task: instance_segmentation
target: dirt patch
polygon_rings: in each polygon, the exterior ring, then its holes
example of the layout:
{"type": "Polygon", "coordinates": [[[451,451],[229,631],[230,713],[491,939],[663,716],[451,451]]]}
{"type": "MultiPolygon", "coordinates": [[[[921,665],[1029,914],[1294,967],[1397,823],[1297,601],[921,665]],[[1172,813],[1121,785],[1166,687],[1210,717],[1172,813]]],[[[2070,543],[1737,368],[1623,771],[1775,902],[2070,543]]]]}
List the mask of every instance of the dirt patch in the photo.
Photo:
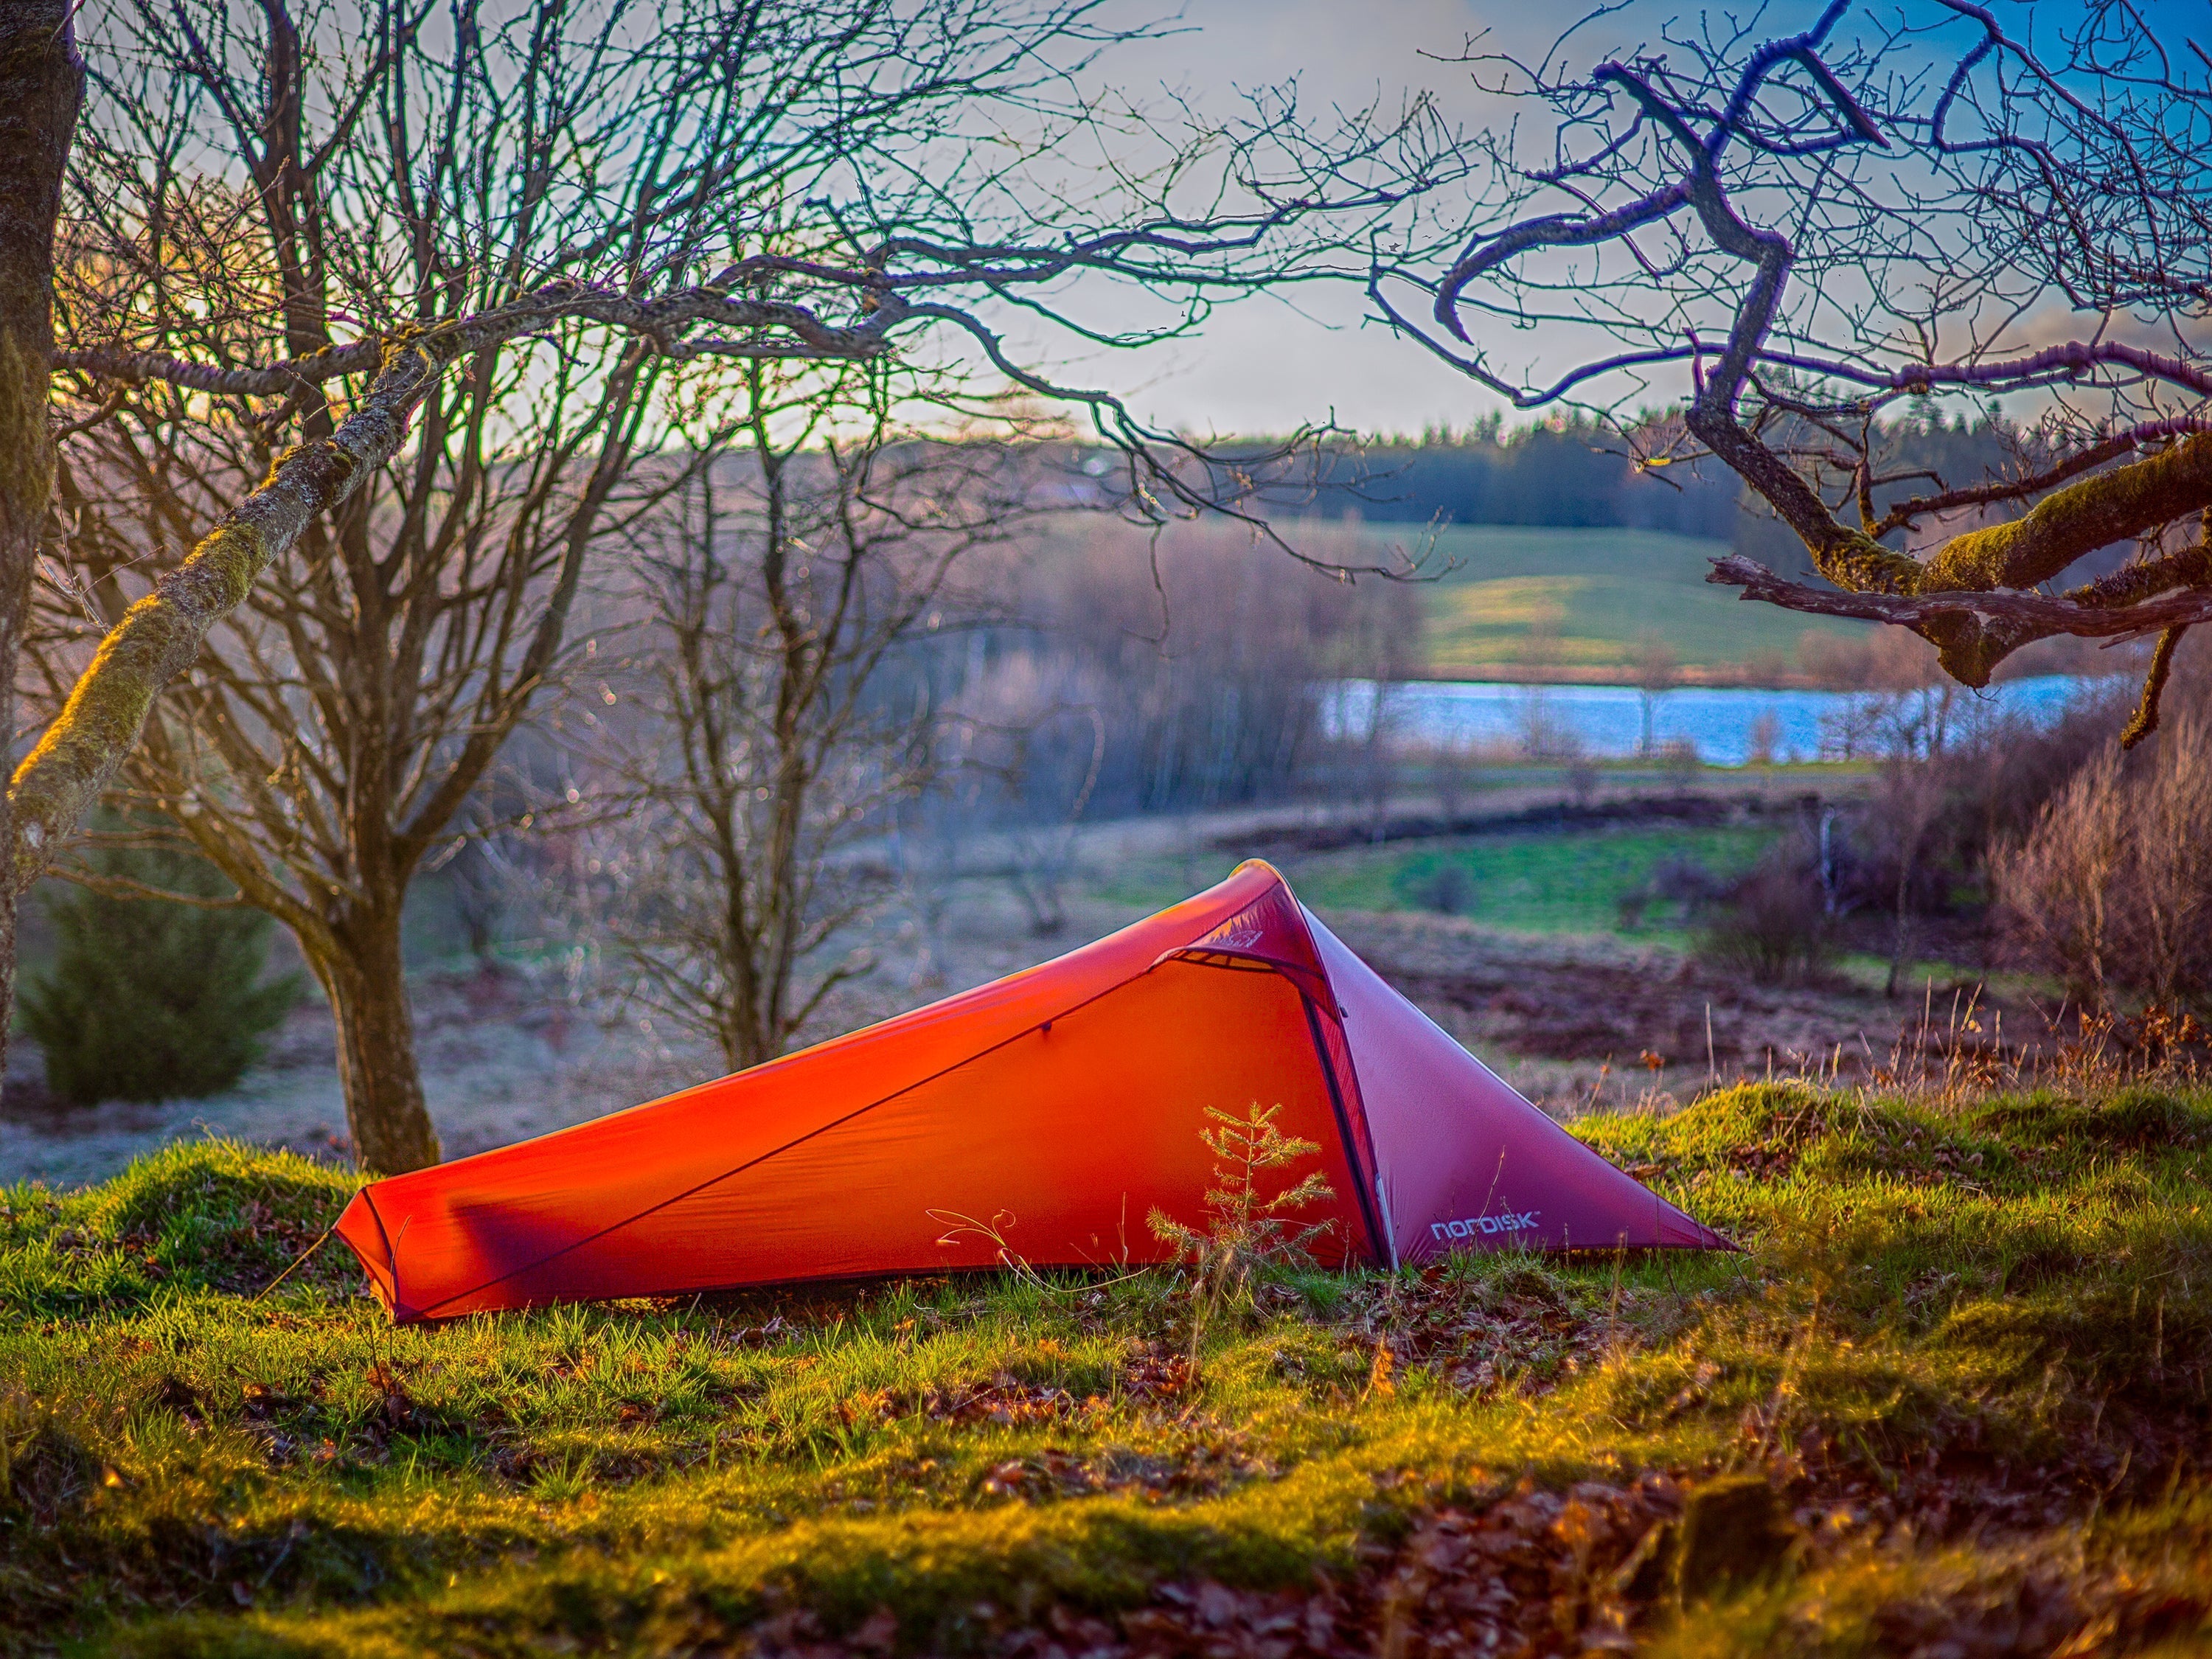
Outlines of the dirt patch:
{"type": "Polygon", "coordinates": [[[1771,1056],[1787,1070],[1802,1060],[1833,1064],[1835,1048],[1848,1042],[1858,1066],[1875,1039],[1893,1036],[1896,1015],[1879,1004],[1835,987],[1767,990],[1683,963],[1630,966],[1545,959],[1533,955],[1474,963],[1454,974],[1389,973],[1397,988],[1423,1006],[1441,1006],[1466,1015],[1483,1038],[1522,1054],[1560,1060],[1608,1060],[1650,1066],[1652,1054],[1674,1067],[1713,1065],[1729,1073],[1763,1066],[1771,1056]]]}
{"type": "Polygon", "coordinates": [[[1525,1093],[1557,1109],[1577,1085],[1586,1096],[1595,1085],[1597,1067],[1610,1067],[1606,1099],[1622,1086],[1702,1086],[1707,1079],[1814,1072],[1851,1080],[1958,1069],[1983,1082],[2055,1063],[2063,1045],[2081,1039],[2077,1021],[2059,1027],[2032,1002],[1996,996],[1978,982],[1926,982],[1917,995],[1892,1000],[1837,975],[1796,985],[1766,983],[1706,966],[1678,951],[1607,939],[1504,935],[1449,918],[1345,911],[1328,918],[1346,943],[1456,1037],[1494,1062],[1525,1093]],[[1512,1069],[1513,1055],[1571,1064],[1572,1071],[1512,1069]]]}

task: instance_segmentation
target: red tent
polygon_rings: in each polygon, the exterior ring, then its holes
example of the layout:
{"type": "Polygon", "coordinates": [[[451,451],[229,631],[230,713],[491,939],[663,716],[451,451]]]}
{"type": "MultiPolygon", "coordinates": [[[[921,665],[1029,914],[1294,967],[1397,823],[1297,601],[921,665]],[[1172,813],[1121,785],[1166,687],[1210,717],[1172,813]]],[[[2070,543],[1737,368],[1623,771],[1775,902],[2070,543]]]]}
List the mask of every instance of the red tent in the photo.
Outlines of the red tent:
{"type": "Polygon", "coordinates": [[[1396,994],[1296,900],[1275,869],[1250,860],[1214,889],[1062,957],[776,1061],[545,1137],[368,1185],[337,1224],[397,1320],[410,1321],[580,1299],[659,1295],[782,1281],[994,1267],[1002,1246],[954,1218],[993,1222],[1007,1252],[1036,1267],[1157,1261],[1165,1254],[1145,1223],[1152,1209],[1199,1224],[1214,1160],[1200,1139],[1205,1109],[1280,1103],[1279,1127],[1317,1143],[1334,1197],[1334,1250],[1370,1264],[1419,1262],[1458,1249],[1729,1246],[1570,1136],[1396,994]]]}

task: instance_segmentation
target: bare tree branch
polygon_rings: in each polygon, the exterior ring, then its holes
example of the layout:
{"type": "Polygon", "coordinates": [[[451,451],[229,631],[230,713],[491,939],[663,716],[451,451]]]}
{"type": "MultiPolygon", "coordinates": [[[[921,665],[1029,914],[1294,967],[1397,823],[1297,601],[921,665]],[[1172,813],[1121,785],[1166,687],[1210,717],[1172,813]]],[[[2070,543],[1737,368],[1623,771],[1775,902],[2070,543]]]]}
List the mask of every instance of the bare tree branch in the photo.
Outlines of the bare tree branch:
{"type": "Polygon", "coordinates": [[[1450,255],[1376,260],[1369,288],[1386,320],[1516,406],[1593,405],[1626,434],[1657,422],[1644,398],[1659,374],[1687,376],[1666,459],[1722,462],[1792,531],[1833,592],[1729,558],[1712,575],[1766,603],[1906,626],[1931,640],[1953,677],[1978,687],[2022,644],[2052,636],[2161,639],[2130,742],[2149,731],[2174,644],[2203,615],[2212,571],[2202,546],[2163,551],[2212,507],[2212,362],[2193,343],[2212,284],[2212,194],[2200,158],[2212,135],[2212,76],[2178,77],[2150,25],[2119,0],[2096,0],[2039,52],[1968,0],[1939,0],[1845,33],[1846,0],[1832,0],[1808,30],[1762,43],[1716,18],[1572,79],[1498,58],[1472,58],[1500,92],[1541,102],[1555,118],[1546,165],[1521,165],[1510,133],[1478,139],[1493,181],[1484,228],[1450,255]],[[1905,475],[1880,461],[1895,401],[2026,393],[2042,401],[2036,425],[2002,428],[2014,462],[1983,478],[1904,496],[1905,475]],[[1508,374],[1478,341],[1486,316],[1593,327],[1607,344],[1568,367],[1508,374]],[[2034,592],[2087,557],[2133,540],[2140,560],[2059,595],[2034,592]],[[1407,283],[1429,292],[1437,339],[1392,297],[1407,283]],[[2077,338],[2036,341],[2054,304],[2081,319],[2077,338]],[[1901,531],[1941,529],[1917,554],[1894,544],[1901,531]]]}

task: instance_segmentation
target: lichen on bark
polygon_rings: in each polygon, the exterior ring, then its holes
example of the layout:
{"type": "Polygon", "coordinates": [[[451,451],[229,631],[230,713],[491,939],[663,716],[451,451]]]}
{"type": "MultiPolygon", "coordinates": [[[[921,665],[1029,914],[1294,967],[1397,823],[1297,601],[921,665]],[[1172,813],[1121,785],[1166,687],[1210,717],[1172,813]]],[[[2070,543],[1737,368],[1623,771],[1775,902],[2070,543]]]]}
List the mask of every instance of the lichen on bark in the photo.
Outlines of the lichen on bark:
{"type": "Polygon", "coordinates": [[[120,759],[135,744],[155,696],[196,656],[209,629],[225,611],[243,601],[270,556],[266,541],[257,526],[233,520],[205,538],[180,567],[133,606],[103,641],[61,711],[16,770],[9,793],[18,840],[32,857],[19,860],[12,878],[19,891],[35,879],[54,842],[70,834],[97,799],[120,759]]]}

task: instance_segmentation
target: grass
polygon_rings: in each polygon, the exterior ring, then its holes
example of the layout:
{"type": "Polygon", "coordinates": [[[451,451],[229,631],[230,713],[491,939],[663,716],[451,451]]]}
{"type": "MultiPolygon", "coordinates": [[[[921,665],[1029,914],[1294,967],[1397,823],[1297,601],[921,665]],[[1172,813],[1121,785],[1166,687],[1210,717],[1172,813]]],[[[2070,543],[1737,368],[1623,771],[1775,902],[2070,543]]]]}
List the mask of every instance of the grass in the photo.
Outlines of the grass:
{"type": "MultiPolygon", "coordinates": [[[[1607,934],[1622,933],[1620,900],[1650,880],[1655,869],[1669,860],[1688,860],[1725,879],[1751,868],[1779,832],[1770,828],[1744,827],[1516,835],[1358,849],[1285,862],[1286,872],[1304,901],[1322,908],[1400,911],[1420,908],[1419,898],[1446,865],[1465,874],[1463,915],[1497,929],[1534,933],[1607,934]]],[[[1630,935],[1639,939],[1680,943],[1682,933],[1666,926],[1677,907],[1655,902],[1644,924],[1630,935]]]]}
{"type": "MultiPolygon", "coordinates": [[[[1662,638],[1685,665],[1712,669],[1774,657],[1794,663],[1800,638],[1808,628],[1855,637],[1862,629],[1735,603],[1735,592],[1705,582],[1711,560],[1729,551],[1723,543],[1645,530],[1469,526],[1448,527],[1438,534],[1435,556],[1456,567],[1426,590],[1428,671],[1433,675],[1480,677],[1525,663],[1538,651],[1557,666],[1627,672],[1643,641],[1662,638]]],[[[1370,536],[1389,539],[1376,526],[1370,536]]]]}
{"type": "Polygon", "coordinates": [[[1192,1344],[1188,1302],[1172,1273],[1047,1285],[992,1277],[556,1310],[391,1330],[331,1255],[264,1302],[245,1297],[336,1212],[353,1183],[328,1168],[215,1142],[173,1148],[84,1193],[0,1194],[0,1650],[159,1655],[642,1654],[805,1649],[860,1652],[1576,1652],[1632,1644],[1680,1656],[2192,1650],[2212,1632],[2212,1492],[2204,1480],[2212,1343],[2212,1095],[2154,1087],[1943,1101],[1764,1085],[1717,1093],[1671,1116],[1589,1120],[1585,1139],[1747,1247],[1743,1255],[1560,1261],[1507,1254],[1389,1274],[1279,1273],[1192,1344]]]}
{"type": "MultiPolygon", "coordinates": [[[[1486,927],[1507,932],[1543,934],[1618,934],[1644,942],[1684,945],[1691,934],[1680,926],[1679,905],[1655,901],[1638,929],[1624,931],[1618,903],[1623,895],[1644,884],[1659,865],[1676,859],[1698,863],[1723,879],[1742,872],[1753,865],[1780,831],[1771,827],[1668,828],[1493,834],[1454,841],[1433,838],[1308,854],[1268,847],[1264,855],[1283,870],[1302,900],[1320,908],[1401,912],[1420,909],[1430,878],[1447,862],[1466,872],[1462,915],[1486,927]]],[[[1094,896],[1133,908],[1158,908],[1228,874],[1236,856],[1211,853],[1200,858],[1125,859],[1092,880],[1094,896]]]]}

